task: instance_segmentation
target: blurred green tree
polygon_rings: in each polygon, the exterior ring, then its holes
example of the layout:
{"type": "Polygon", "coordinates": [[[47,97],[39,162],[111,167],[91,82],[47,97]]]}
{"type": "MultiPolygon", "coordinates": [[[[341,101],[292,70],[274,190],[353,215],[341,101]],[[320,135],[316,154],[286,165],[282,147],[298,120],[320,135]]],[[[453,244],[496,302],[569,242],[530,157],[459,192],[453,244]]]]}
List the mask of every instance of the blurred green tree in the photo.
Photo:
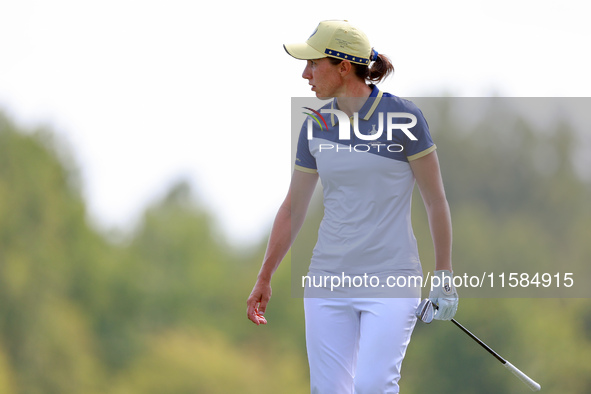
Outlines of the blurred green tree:
{"type": "MultiPolygon", "coordinates": [[[[265,239],[250,248],[237,248],[227,242],[207,208],[198,202],[187,181],[174,184],[166,196],[146,209],[141,224],[119,243],[89,225],[74,163],[50,131],[22,129],[0,114],[0,392],[5,393],[193,393],[303,393],[308,391],[302,301],[291,278],[300,276],[315,240],[323,208],[315,204],[297,240],[301,253],[288,255],[272,281],[274,293],[266,315],[270,324],[257,328],[245,318],[245,301],[253,285],[266,244],[265,239]]],[[[457,272],[522,270],[555,272],[576,269],[575,282],[583,283],[591,276],[589,229],[591,221],[591,187],[576,175],[572,159],[578,136],[566,120],[541,133],[510,106],[483,107],[469,128],[454,115],[467,102],[454,99],[437,99],[424,106],[438,150],[454,224],[454,264],[457,272]]],[[[462,298],[457,318],[501,354],[542,384],[544,392],[581,394],[591,391],[590,367],[586,361],[591,345],[591,312],[588,299],[553,299],[551,295],[542,299],[462,298]]],[[[418,323],[403,368],[402,389],[409,393],[525,392],[527,388],[450,323],[436,322],[427,327],[418,323]]],[[[433,255],[425,212],[417,192],[412,213],[424,268],[431,271],[433,255]]]]}

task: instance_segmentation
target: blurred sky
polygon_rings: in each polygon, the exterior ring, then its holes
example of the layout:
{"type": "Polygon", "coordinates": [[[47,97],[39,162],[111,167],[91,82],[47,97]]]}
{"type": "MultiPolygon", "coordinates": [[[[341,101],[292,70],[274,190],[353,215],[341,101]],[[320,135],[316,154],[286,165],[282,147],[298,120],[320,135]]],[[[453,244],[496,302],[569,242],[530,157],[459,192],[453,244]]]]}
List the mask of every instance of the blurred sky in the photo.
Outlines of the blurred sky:
{"type": "Polygon", "coordinates": [[[258,1],[218,1],[44,0],[0,0],[0,109],[25,126],[49,125],[71,149],[82,176],[83,191],[92,221],[102,228],[132,229],[147,205],[159,198],[180,178],[191,181],[202,204],[211,209],[221,230],[236,244],[257,241],[266,235],[276,211],[288,188],[291,168],[290,149],[290,98],[312,96],[306,81],[301,78],[304,63],[287,56],[281,44],[305,41],[322,19],[346,19],[365,31],[375,49],[390,56],[397,72],[380,88],[403,97],[455,95],[460,96],[585,97],[591,95],[588,10],[586,1],[395,1],[258,1]]]}

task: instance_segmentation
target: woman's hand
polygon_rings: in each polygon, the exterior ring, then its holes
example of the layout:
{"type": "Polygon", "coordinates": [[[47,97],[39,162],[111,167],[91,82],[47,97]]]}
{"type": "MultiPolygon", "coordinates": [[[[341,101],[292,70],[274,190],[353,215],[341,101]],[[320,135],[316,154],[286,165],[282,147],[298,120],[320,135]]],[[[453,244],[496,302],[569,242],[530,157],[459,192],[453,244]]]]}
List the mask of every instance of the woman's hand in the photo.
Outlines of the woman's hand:
{"type": "Polygon", "coordinates": [[[258,279],[250,295],[247,300],[247,316],[251,321],[257,325],[263,324],[267,324],[267,321],[264,316],[267,305],[271,297],[272,291],[270,284],[270,282],[258,279]]]}
{"type": "Polygon", "coordinates": [[[278,211],[274,222],[261,269],[258,274],[256,283],[247,301],[247,317],[254,323],[258,325],[267,323],[264,314],[272,292],[270,284],[272,276],[287,253],[305,218],[309,203],[318,179],[318,174],[295,170],[293,174],[291,184],[286,197],[278,211]]]}

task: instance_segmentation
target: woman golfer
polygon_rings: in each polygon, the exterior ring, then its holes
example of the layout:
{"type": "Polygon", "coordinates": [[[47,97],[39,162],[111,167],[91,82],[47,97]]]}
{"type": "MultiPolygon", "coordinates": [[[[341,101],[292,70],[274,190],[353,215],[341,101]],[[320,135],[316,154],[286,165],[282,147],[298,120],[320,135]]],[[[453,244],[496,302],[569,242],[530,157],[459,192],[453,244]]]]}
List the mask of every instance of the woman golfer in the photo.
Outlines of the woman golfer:
{"type": "Polygon", "coordinates": [[[435,252],[435,270],[430,298],[438,307],[436,319],[451,319],[457,310],[458,296],[450,281],[452,273],[451,252],[452,234],[450,214],[441,178],[436,149],[421,111],[411,102],[381,91],[375,85],[393,72],[389,58],[372,49],[366,35],[345,21],[323,21],[305,43],[283,46],[291,56],[307,61],[303,75],[318,98],[328,100],[327,105],[315,111],[302,127],[298,143],[295,167],[288,193],[276,216],[261,269],[247,303],[247,317],[257,325],[267,323],[263,315],[271,296],[271,277],[290,248],[304,220],[311,197],[319,178],[323,186],[324,213],[306,280],[304,299],[307,350],[310,368],[311,392],[324,394],[335,393],[398,393],[401,364],[416,321],[415,312],[420,300],[420,287],[410,279],[423,276],[410,216],[412,190],[416,180],[426,208],[435,252]]]}

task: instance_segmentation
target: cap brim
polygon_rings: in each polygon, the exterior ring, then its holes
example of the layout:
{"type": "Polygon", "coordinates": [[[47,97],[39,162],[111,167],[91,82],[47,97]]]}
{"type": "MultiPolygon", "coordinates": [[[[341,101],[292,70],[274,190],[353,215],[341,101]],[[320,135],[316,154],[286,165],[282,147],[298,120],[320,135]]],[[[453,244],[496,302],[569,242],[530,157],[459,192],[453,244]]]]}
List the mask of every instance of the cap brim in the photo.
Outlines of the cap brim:
{"type": "Polygon", "coordinates": [[[316,50],[306,43],[299,43],[297,44],[284,44],[284,48],[288,54],[297,59],[304,60],[318,59],[323,58],[328,56],[316,50]]]}

